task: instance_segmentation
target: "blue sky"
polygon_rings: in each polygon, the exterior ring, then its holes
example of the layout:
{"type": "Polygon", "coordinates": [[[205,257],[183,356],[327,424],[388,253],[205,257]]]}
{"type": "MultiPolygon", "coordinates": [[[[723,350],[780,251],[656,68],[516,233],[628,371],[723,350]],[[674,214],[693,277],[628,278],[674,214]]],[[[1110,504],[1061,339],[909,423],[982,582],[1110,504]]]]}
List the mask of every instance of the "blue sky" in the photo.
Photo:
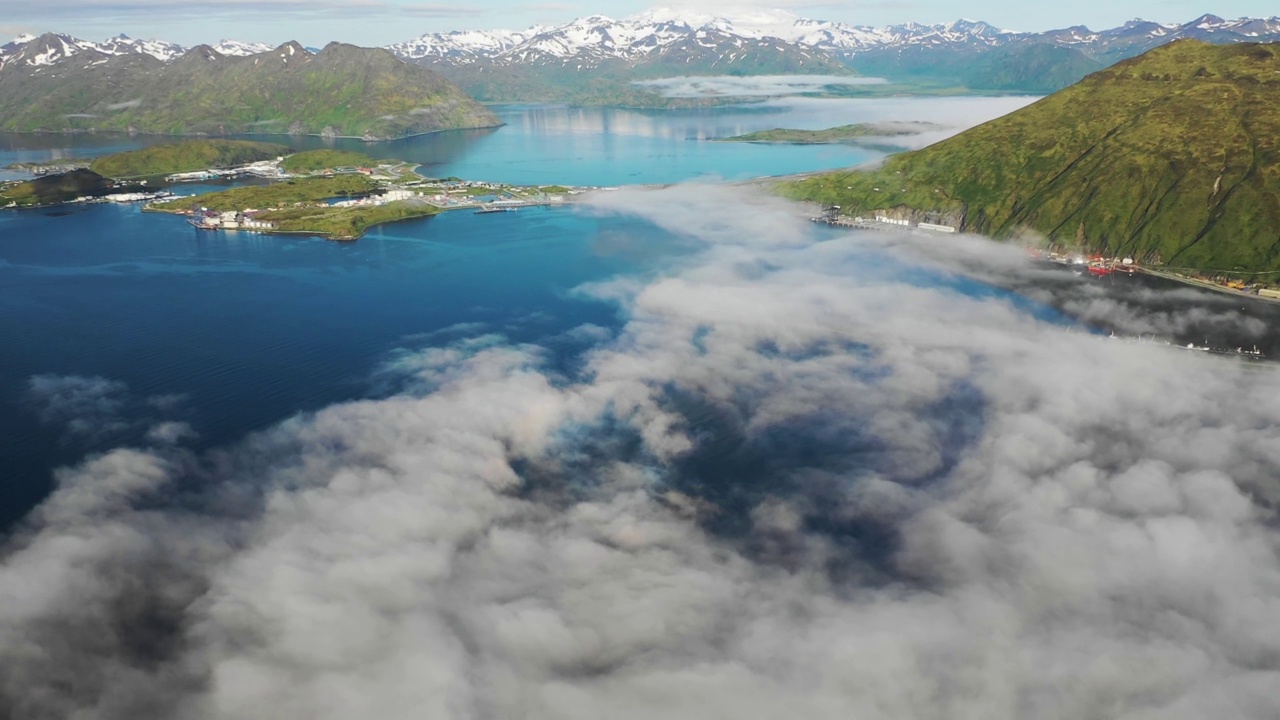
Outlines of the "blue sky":
{"type": "MultiPolygon", "coordinates": [[[[366,45],[380,45],[407,39],[427,32],[460,29],[523,28],[535,23],[556,23],[595,13],[619,17],[649,8],[655,3],[633,0],[531,0],[303,0],[0,0],[0,38],[24,32],[61,31],[96,40],[123,32],[134,37],[159,38],[189,44],[229,38],[277,43],[294,38],[308,45],[321,45],[334,39],[366,45]]],[[[968,17],[1019,30],[1041,30],[1083,23],[1095,29],[1114,26],[1136,17],[1169,22],[1184,22],[1207,12],[1226,17],[1275,15],[1280,11],[1274,0],[1224,0],[1208,3],[1192,0],[1143,0],[1135,3],[1106,0],[1042,3],[1033,1],[975,0],[964,2],[933,0],[761,0],[757,2],[725,2],[721,8],[782,7],[802,16],[875,25],[913,21],[931,23],[968,17]]],[[[710,3],[702,2],[692,6],[710,9],[710,3]]]]}

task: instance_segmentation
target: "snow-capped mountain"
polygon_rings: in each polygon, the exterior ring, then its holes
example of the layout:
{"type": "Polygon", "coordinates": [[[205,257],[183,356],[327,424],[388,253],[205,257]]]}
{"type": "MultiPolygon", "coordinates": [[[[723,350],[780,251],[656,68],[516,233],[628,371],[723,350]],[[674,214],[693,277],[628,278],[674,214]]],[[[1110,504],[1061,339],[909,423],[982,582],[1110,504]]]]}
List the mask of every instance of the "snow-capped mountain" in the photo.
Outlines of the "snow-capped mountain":
{"type": "Polygon", "coordinates": [[[459,64],[466,64],[482,58],[494,57],[523,43],[548,29],[540,26],[536,26],[524,31],[454,31],[446,33],[431,33],[409,41],[392,45],[387,48],[399,56],[416,59],[431,58],[459,64]]]}
{"type": "Polygon", "coordinates": [[[909,24],[879,28],[804,18],[783,10],[756,10],[732,17],[692,11],[680,11],[661,8],[617,20],[601,15],[588,16],[554,27],[534,27],[524,31],[495,30],[428,34],[413,40],[388,46],[391,51],[408,59],[429,59],[459,66],[484,60],[502,63],[519,63],[582,60],[593,64],[607,58],[631,61],[653,55],[676,44],[693,40],[705,48],[719,42],[741,48],[743,41],[777,40],[785,44],[843,54],[896,45],[935,45],[961,43],[996,45],[1022,35],[996,28],[986,23],[964,20],[941,25],[909,24]]]}
{"type": "Polygon", "coordinates": [[[47,33],[38,37],[22,36],[0,48],[0,67],[12,65],[23,65],[37,68],[52,65],[72,56],[84,53],[105,54],[98,50],[93,44],[62,34],[47,33]]]}
{"type": "Polygon", "coordinates": [[[608,58],[634,62],[682,42],[694,41],[706,48],[717,42],[740,46],[743,40],[770,40],[823,51],[848,58],[864,52],[917,51],[933,48],[963,49],[977,52],[1007,45],[1038,43],[1079,48],[1100,56],[1143,51],[1175,39],[1190,37],[1215,42],[1280,41],[1280,18],[1226,20],[1209,14],[1185,24],[1161,24],[1136,19],[1118,28],[1095,32],[1083,26],[1033,33],[1004,30],[981,21],[966,20],[930,25],[908,23],[878,28],[804,18],[783,10],[747,11],[732,17],[694,11],[665,9],[652,10],[617,20],[598,14],[553,27],[534,27],[521,31],[500,30],[435,33],[387,47],[403,58],[463,66],[485,60],[492,64],[560,63],[593,66],[608,58]]]}
{"type": "Polygon", "coordinates": [[[274,49],[274,46],[265,43],[253,42],[245,42],[224,39],[212,46],[215,51],[225,56],[246,56],[268,52],[274,49]]]}
{"type": "Polygon", "coordinates": [[[81,40],[77,42],[108,55],[142,54],[151,56],[162,61],[167,62],[180,56],[185,53],[186,49],[178,44],[160,40],[140,40],[131,38],[123,33],[100,43],[87,43],[81,40]]]}
{"type": "Polygon", "coordinates": [[[876,30],[805,20],[785,11],[761,11],[735,19],[703,13],[657,9],[618,20],[598,14],[552,27],[535,26],[523,31],[496,30],[428,34],[387,48],[406,59],[434,61],[452,65],[466,65],[482,61],[498,64],[555,64],[590,68],[610,59],[633,64],[677,51],[703,54],[718,50],[727,66],[747,54],[768,47],[785,52],[811,53],[813,49],[825,49],[819,42],[832,37],[832,42],[850,45],[874,41],[876,30]]]}
{"type": "MultiPolygon", "coordinates": [[[[184,55],[189,49],[177,44],[161,40],[137,40],[122,34],[100,42],[89,41],[58,33],[48,33],[38,36],[22,35],[5,44],[0,46],[0,68],[10,65],[21,65],[35,68],[51,65],[69,57],[87,53],[90,61],[98,61],[105,57],[128,55],[148,56],[167,63],[184,55]]],[[[222,40],[213,48],[223,55],[241,56],[270,51],[274,47],[261,43],[250,43],[231,40],[222,40]]]]}

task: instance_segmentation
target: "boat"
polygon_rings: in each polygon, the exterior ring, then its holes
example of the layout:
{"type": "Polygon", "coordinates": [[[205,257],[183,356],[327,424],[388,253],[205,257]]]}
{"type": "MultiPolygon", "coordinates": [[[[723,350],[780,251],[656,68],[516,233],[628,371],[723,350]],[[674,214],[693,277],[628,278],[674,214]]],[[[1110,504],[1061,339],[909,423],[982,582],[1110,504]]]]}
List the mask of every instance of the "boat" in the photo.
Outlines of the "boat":
{"type": "Polygon", "coordinates": [[[484,214],[508,212],[514,212],[517,208],[507,207],[498,207],[496,208],[482,208],[475,211],[475,214],[484,214]]]}

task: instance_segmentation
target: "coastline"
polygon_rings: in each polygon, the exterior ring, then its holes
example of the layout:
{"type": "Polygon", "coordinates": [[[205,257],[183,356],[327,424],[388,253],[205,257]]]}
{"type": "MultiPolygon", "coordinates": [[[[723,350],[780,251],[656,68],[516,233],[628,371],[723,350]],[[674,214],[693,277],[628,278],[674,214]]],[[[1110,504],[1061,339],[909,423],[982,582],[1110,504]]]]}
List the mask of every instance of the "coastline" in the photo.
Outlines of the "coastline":
{"type": "Polygon", "coordinates": [[[1276,304],[1280,304],[1280,298],[1272,298],[1227,287],[1210,282],[1184,276],[1168,271],[1144,267],[1140,267],[1139,271],[1153,276],[1198,288],[1242,298],[1276,304]]]}
{"type": "Polygon", "coordinates": [[[461,127],[441,128],[391,137],[379,137],[369,138],[364,136],[327,134],[322,132],[302,133],[250,131],[227,133],[172,133],[106,129],[19,130],[5,129],[0,132],[21,135],[115,135],[129,137],[143,136],[147,137],[198,138],[227,138],[264,136],[269,137],[316,137],[324,139],[357,140],[368,143],[392,142],[452,131],[498,129],[507,124],[500,121],[496,124],[472,125],[461,127]]]}

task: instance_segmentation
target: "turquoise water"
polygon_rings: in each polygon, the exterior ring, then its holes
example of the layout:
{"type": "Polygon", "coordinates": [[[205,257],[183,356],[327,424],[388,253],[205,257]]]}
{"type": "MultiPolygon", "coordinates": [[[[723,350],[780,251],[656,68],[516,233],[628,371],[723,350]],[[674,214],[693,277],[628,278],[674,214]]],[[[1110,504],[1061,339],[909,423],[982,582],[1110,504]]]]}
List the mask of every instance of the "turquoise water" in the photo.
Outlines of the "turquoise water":
{"type": "MultiPolygon", "coordinates": [[[[459,212],[377,228],[358,242],[342,244],[317,239],[197,231],[176,217],[143,213],[134,206],[94,205],[49,211],[0,212],[0,529],[13,523],[49,491],[52,470],[96,450],[144,441],[147,430],[160,422],[185,422],[199,435],[186,444],[197,450],[223,445],[296,413],[379,392],[374,371],[400,348],[422,347],[490,333],[547,347],[565,365],[619,324],[614,308],[583,300],[569,291],[584,282],[653,270],[686,252],[681,240],[637,219],[591,217],[567,208],[484,215],[459,212]],[[59,396],[60,410],[32,396],[32,377],[100,378],[59,396]],[[59,414],[88,418],[74,433],[59,414]]],[[[672,182],[706,176],[741,178],[849,165],[874,157],[876,152],[852,147],[803,147],[713,143],[709,139],[778,126],[818,127],[924,111],[885,103],[816,105],[800,102],[708,111],[667,113],[518,105],[498,109],[508,124],[498,130],[444,133],[384,144],[328,143],[425,163],[425,173],[512,182],[593,185],[672,182]]],[[[0,135],[0,167],[13,162],[98,155],[170,139],[111,135],[0,135]]],[[[955,113],[960,106],[942,100],[930,106],[935,117],[955,113]]],[[[304,148],[323,144],[318,138],[275,138],[304,148]]],[[[993,101],[988,116],[1008,105],[993,101]]]]}
{"type": "MultiPolygon", "coordinates": [[[[495,129],[442,132],[383,144],[309,137],[263,136],[257,138],[301,148],[337,147],[364,152],[380,158],[396,158],[422,163],[424,175],[525,184],[564,184],[590,186],[666,183],[709,177],[735,180],[852,166],[884,156],[884,151],[851,145],[773,145],[715,142],[716,139],[779,127],[813,129],[860,122],[921,120],[940,124],[935,138],[1011,111],[1032,101],[1026,97],[970,98],[904,98],[865,100],[819,100],[792,98],[742,106],[698,110],[652,111],[610,108],[575,108],[557,105],[506,105],[493,108],[506,125],[495,129]]],[[[0,168],[15,162],[99,155],[173,139],[146,136],[98,135],[21,135],[0,133],[0,168]]]]}

